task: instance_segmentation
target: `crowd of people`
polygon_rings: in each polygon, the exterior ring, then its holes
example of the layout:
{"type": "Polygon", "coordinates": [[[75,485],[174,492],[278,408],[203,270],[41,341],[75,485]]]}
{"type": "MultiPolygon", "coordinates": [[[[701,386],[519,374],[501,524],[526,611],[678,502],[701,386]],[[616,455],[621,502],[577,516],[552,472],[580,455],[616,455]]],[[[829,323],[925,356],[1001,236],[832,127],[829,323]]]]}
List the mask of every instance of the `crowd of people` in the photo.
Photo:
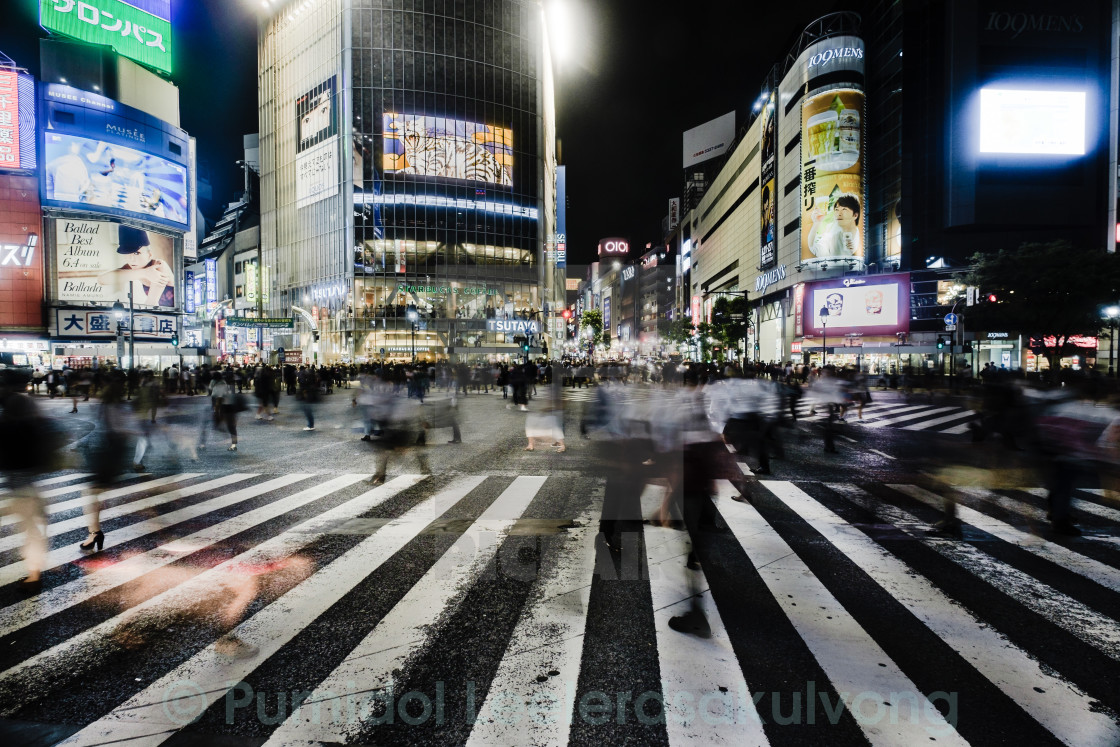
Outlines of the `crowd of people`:
{"type": "MultiPolygon", "coordinates": [[[[853,368],[766,364],[643,362],[540,359],[520,362],[415,364],[202,366],[185,371],[62,371],[60,394],[77,402],[96,398],[96,428],[80,440],[90,478],[84,494],[88,537],[80,545],[87,552],[100,552],[106,539],[100,522],[102,493],[129,470],[141,472],[154,440],[160,436],[188,458],[208,446],[212,434],[226,434],[230,452],[238,452],[238,414],[249,411],[265,424],[277,417],[286,391],[310,432],[316,430],[316,408],[323,398],[343,389],[362,426],[361,440],[374,448],[373,484],[384,483],[393,460],[414,457],[421,473],[430,471],[425,446],[432,430],[451,429],[450,445],[463,443],[458,402],[488,394],[493,407],[524,412],[525,450],[567,451],[564,389],[594,388],[594,395],[579,407],[578,420],[581,438],[609,442],[588,450],[604,476],[605,494],[600,530],[605,551],[620,553],[628,535],[641,532],[643,488],[652,482],[664,486],[664,501],[655,521],[688,530],[692,549],[685,563],[693,571],[712,561],[715,480],[725,479],[740,487],[742,501],[750,494],[732,451],[757,465],[751,472],[764,477],[785,453],[784,433],[797,432],[803,441],[819,430],[824,453],[836,453],[835,433],[839,423],[860,418],[872,392],[867,375],[853,368]],[[209,397],[209,406],[196,409],[196,426],[176,439],[162,432],[159,415],[172,394],[209,397]],[[802,400],[822,416],[809,428],[799,415],[802,400]],[[626,397],[629,387],[652,389],[654,396],[626,397]]],[[[931,440],[925,471],[935,476],[958,462],[980,458],[974,443],[998,438],[992,448],[1027,453],[1041,470],[1048,490],[1049,516],[1054,532],[1071,536],[1080,533],[1071,513],[1073,484],[1090,478],[1109,486],[1120,460],[1120,410],[1097,378],[1085,376],[1045,386],[996,369],[983,373],[981,414],[968,438],[931,440]]],[[[11,371],[0,371],[0,426],[9,511],[18,515],[25,536],[26,592],[37,593],[46,556],[45,509],[34,480],[58,467],[59,431],[11,371]]],[[[674,630],[704,636],[709,628],[697,593],[691,610],[669,621],[674,630]]],[[[951,535],[961,533],[956,507],[960,497],[950,478],[943,483],[944,519],[936,528],[951,535]]]]}

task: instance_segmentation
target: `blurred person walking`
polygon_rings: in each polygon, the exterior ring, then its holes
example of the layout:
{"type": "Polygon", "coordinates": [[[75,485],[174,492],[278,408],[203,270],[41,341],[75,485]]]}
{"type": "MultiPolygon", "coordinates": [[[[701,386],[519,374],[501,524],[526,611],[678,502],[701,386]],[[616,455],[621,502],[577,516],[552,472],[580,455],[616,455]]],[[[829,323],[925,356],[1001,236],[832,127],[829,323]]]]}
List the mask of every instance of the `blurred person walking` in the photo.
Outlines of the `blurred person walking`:
{"type": "Polygon", "coordinates": [[[126,470],[128,463],[128,439],[125,426],[125,394],[126,378],[122,372],[116,371],[111,373],[100,393],[101,404],[94,432],[87,438],[85,452],[87,469],[92,475],[91,485],[83,494],[83,512],[85,516],[89,535],[79,546],[82,551],[102,550],[104,537],[100,522],[101,505],[100,495],[112,485],[126,470]]]}
{"type": "Polygon", "coordinates": [[[22,594],[38,594],[42,588],[41,574],[48,555],[46,511],[43,500],[34,482],[38,476],[54,469],[58,453],[62,443],[60,431],[44,416],[36,403],[26,393],[27,378],[15,370],[0,370],[0,467],[7,480],[9,511],[17,516],[24,539],[21,553],[28,574],[18,587],[22,594]]]}

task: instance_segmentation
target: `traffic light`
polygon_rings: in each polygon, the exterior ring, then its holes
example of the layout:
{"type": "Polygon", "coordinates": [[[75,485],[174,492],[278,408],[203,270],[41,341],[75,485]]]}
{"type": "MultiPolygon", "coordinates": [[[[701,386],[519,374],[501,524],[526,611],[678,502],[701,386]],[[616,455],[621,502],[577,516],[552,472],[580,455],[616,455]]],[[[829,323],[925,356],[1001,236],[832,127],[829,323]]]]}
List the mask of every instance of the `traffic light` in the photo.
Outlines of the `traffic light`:
{"type": "Polygon", "coordinates": [[[530,346],[528,343],[524,343],[522,347],[523,352],[528,353],[530,350],[530,346]]]}
{"type": "Polygon", "coordinates": [[[571,319],[572,315],[572,311],[566,307],[562,312],[562,318],[566,320],[571,319]]]}
{"type": "Polygon", "coordinates": [[[987,297],[987,301],[991,303],[993,303],[997,302],[997,298],[996,294],[992,293],[994,294],[989,294],[987,297]]]}
{"type": "Polygon", "coordinates": [[[943,349],[945,345],[945,341],[943,336],[939,336],[937,339],[937,349],[941,350],[942,349],[943,349]]]}
{"type": "Polygon", "coordinates": [[[177,348],[179,345],[179,337],[177,333],[174,333],[171,338],[170,342],[172,346],[177,348]]]}

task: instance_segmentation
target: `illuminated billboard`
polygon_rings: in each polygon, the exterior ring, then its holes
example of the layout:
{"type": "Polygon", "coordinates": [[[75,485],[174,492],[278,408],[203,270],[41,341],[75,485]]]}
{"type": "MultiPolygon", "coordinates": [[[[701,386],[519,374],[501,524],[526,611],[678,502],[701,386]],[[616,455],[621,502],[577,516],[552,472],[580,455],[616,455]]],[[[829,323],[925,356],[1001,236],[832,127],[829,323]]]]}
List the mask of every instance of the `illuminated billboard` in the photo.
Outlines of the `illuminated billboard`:
{"type": "Polygon", "coordinates": [[[802,317],[805,336],[823,336],[826,330],[829,337],[855,334],[860,335],[890,335],[909,331],[910,309],[910,279],[907,273],[888,275],[851,277],[811,284],[805,290],[802,317]],[[828,315],[822,315],[822,309],[827,309],[828,315]]]}
{"type": "Polygon", "coordinates": [[[340,180],[338,153],[338,124],[336,90],[336,77],[332,77],[296,100],[295,105],[297,141],[296,176],[297,207],[302,208],[338,193],[340,180]]]}
{"type": "Polygon", "coordinates": [[[625,257],[629,255],[630,247],[627,239],[621,238],[604,238],[598,244],[598,257],[625,257]]]}
{"type": "Polygon", "coordinates": [[[37,166],[35,131],[35,95],[34,80],[29,76],[12,70],[0,69],[0,170],[33,170],[37,166]]]}
{"type": "Polygon", "coordinates": [[[44,205],[103,213],[163,224],[184,231],[190,224],[189,169],[189,137],[182,129],[101,95],[58,84],[46,84],[41,87],[43,120],[41,186],[44,205]]]}
{"type": "Polygon", "coordinates": [[[185,226],[189,223],[187,208],[187,167],[126,146],[69,134],[47,132],[44,137],[45,181],[44,202],[82,209],[105,209],[110,212],[127,214],[144,219],[157,219],[185,226]]]}
{"type": "Polygon", "coordinates": [[[760,129],[761,137],[760,149],[761,153],[761,179],[762,186],[760,220],[760,269],[769,269],[775,265],[777,256],[776,251],[777,223],[776,208],[777,204],[776,179],[776,125],[775,94],[771,93],[762,108],[760,129]]]}
{"type": "Polygon", "coordinates": [[[1059,155],[1084,155],[1086,151],[1086,94],[1082,91],[1050,91],[983,88],[980,92],[980,128],[979,149],[980,153],[1003,154],[1059,155]]]}
{"type": "Polygon", "coordinates": [[[394,113],[383,114],[383,171],[387,174],[407,174],[482,182],[508,187],[513,187],[513,130],[483,124],[440,117],[394,113]]]}
{"type": "Polygon", "coordinates": [[[103,221],[72,219],[56,219],[54,223],[55,267],[58,300],[108,305],[119,301],[127,304],[130,286],[135,307],[175,308],[175,257],[174,242],[171,236],[103,221]]]}
{"type": "Polygon", "coordinates": [[[40,25],[45,29],[92,44],[110,46],[120,55],[169,74],[172,70],[171,0],[40,0],[40,25]]]}
{"type": "Polygon", "coordinates": [[[801,259],[803,263],[815,263],[839,259],[855,259],[863,264],[866,221],[863,214],[863,185],[864,139],[862,131],[864,95],[861,91],[845,88],[831,90],[807,98],[802,107],[802,172],[801,259]]]}

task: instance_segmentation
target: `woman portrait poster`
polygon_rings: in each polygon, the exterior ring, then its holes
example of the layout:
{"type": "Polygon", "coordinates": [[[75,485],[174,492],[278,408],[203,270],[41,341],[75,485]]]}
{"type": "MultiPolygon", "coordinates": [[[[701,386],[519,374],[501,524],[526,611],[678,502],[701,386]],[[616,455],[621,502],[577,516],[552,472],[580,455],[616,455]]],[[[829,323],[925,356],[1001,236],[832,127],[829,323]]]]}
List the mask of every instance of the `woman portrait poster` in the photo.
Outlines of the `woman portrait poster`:
{"type": "Polygon", "coordinates": [[[136,307],[174,308],[175,302],[174,241],[169,236],[132,227],[99,221],[58,220],[56,233],[59,300],[106,304],[118,301],[127,302],[130,286],[136,307]]]}

